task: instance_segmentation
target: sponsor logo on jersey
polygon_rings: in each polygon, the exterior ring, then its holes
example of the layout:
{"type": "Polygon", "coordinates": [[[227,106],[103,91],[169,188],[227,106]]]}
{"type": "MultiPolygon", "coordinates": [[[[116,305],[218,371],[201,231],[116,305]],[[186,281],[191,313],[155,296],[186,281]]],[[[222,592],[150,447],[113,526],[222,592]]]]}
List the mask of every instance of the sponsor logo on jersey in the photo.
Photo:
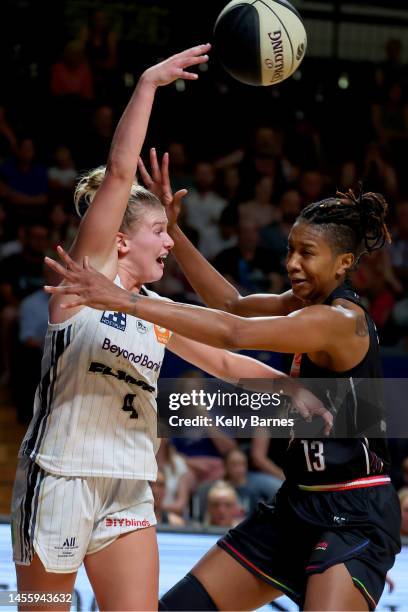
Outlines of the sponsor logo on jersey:
{"type": "Polygon", "coordinates": [[[141,367],[144,367],[157,373],[161,369],[162,362],[155,362],[149,359],[149,356],[143,353],[139,353],[137,354],[121,348],[120,346],[111,343],[110,338],[105,338],[102,345],[102,349],[110,352],[118,358],[122,357],[132,363],[137,364],[141,367]]]}
{"type": "Polygon", "coordinates": [[[152,524],[146,519],[139,520],[134,518],[119,518],[121,519],[113,518],[105,518],[105,527],[141,527],[143,528],[148,527],[152,524]]]}
{"type": "Polygon", "coordinates": [[[325,551],[328,547],[328,542],[322,541],[320,542],[318,542],[314,549],[315,550],[321,550],[325,551]]]}
{"type": "Polygon", "coordinates": [[[104,311],[101,318],[101,322],[109,326],[122,331],[125,331],[126,327],[126,323],[127,317],[125,313],[109,311],[104,311]]]}
{"type": "Polygon", "coordinates": [[[147,332],[147,327],[142,321],[138,320],[136,322],[136,328],[139,333],[144,334],[147,332]]]}
{"type": "Polygon", "coordinates": [[[153,392],[155,391],[155,388],[144,381],[139,379],[136,379],[125,371],[119,369],[115,370],[110,367],[98,362],[91,362],[90,366],[88,371],[92,373],[100,374],[104,376],[110,376],[131,385],[135,385],[146,391],[153,392]]]}
{"type": "Polygon", "coordinates": [[[157,325],[154,325],[154,329],[157,341],[162,344],[167,344],[171,336],[171,332],[165,328],[157,325]]]}

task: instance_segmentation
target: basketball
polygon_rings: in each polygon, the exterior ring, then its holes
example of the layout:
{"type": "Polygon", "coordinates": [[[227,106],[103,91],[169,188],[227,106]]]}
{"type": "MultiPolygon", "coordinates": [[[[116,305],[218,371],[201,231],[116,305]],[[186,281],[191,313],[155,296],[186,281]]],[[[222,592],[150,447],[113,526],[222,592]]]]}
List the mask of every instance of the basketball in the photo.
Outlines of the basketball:
{"type": "Polygon", "coordinates": [[[306,31],[301,17],[296,9],[286,0],[232,0],[225,7],[217,18],[214,28],[215,50],[222,65],[227,72],[239,81],[246,84],[267,86],[279,83],[291,76],[299,66],[305,54],[307,43],[306,31]]]}

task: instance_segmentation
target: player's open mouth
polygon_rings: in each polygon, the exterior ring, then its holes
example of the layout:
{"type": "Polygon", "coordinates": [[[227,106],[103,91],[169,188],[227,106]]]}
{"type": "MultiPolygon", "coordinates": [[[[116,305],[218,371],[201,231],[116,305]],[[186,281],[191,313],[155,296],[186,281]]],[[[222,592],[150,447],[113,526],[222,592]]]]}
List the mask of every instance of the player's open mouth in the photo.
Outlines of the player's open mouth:
{"type": "Polygon", "coordinates": [[[156,259],[157,263],[158,263],[163,267],[164,267],[165,259],[167,258],[168,254],[169,253],[166,253],[160,256],[156,259]]]}

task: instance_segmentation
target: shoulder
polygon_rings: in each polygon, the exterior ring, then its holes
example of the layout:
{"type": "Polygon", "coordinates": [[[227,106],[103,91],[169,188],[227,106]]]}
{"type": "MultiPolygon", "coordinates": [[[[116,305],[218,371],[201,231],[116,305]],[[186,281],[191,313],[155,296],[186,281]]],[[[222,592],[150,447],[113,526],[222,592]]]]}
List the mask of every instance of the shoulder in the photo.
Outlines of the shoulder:
{"type": "MultiPolygon", "coordinates": [[[[340,304],[336,304],[337,300],[331,305],[319,304],[315,305],[305,306],[299,310],[293,311],[286,316],[307,319],[319,325],[323,325],[326,324],[335,327],[336,332],[345,331],[349,328],[351,330],[356,319],[357,312],[352,309],[346,308],[340,304]]],[[[365,312],[361,309],[360,309],[363,314],[365,312]]]]}

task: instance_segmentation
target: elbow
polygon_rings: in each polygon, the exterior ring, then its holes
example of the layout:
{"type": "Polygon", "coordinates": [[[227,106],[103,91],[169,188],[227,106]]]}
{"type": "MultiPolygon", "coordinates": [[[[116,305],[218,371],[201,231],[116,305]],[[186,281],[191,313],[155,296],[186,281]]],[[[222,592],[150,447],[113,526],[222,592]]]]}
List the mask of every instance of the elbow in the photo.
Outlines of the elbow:
{"type": "Polygon", "coordinates": [[[222,310],[231,314],[236,314],[239,309],[238,305],[242,296],[240,295],[238,291],[237,290],[235,294],[231,296],[230,296],[224,300],[222,304],[219,308],[223,309],[222,310]]]}

